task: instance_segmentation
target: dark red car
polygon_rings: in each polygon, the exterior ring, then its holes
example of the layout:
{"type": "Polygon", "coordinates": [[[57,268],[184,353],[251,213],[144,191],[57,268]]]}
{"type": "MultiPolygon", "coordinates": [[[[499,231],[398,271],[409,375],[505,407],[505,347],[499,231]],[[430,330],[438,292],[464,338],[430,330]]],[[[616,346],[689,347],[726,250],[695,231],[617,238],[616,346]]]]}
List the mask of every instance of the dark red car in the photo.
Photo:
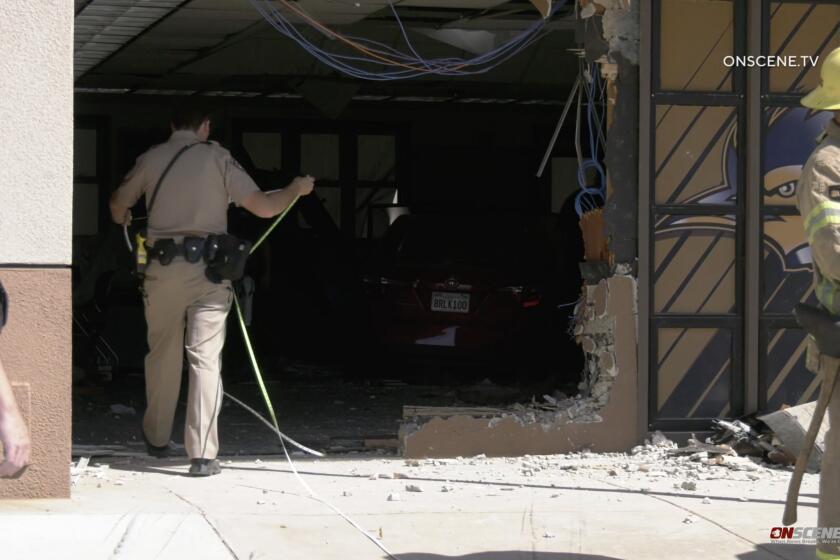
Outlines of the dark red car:
{"type": "Polygon", "coordinates": [[[491,363],[509,368],[532,367],[541,357],[549,338],[552,297],[549,293],[556,258],[546,236],[541,234],[528,218],[518,216],[462,217],[423,215],[406,215],[398,217],[384,236],[380,262],[364,279],[370,317],[374,352],[387,355],[396,353],[473,362],[491,363]]]}

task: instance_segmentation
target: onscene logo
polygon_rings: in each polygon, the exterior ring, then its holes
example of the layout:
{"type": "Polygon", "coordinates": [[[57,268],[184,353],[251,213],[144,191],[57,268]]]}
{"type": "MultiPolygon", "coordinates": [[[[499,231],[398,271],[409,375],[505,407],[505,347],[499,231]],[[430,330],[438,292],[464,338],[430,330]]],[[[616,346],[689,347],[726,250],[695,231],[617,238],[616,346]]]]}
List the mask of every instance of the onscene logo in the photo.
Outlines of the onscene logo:
{"type": "Polygon", "coordinates": [[[730,67],[813,67],[817,66],[819,60],[819,56],[813,56],[803,55],[799,56],[793,55],[784,56],[776,55],[757,55],[736,56],[728,55],[723,58],[723,66],[730,67]]]}
{"type": "Polygon", "coordinates": [[[818,542],[828,544],[840,544],[840,527],[773,527],[770,531],[770,540],[779,543],[800,544],[815,544],[818,542]]]}

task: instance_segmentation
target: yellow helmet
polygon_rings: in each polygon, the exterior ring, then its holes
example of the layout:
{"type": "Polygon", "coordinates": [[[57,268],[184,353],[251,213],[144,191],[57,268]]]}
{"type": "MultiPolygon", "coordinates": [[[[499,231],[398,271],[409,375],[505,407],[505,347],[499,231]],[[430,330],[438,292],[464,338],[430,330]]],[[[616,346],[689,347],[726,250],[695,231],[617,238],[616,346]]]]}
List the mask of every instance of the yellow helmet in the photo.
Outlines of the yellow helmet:
{"type": "Polygon", "coordinates": [[[823,61],[820,72],[820,85],[812,91],[801,100],[801,104],[806,107],[819,110],[840,110],[840,47],[832,51],[823,61]]]}

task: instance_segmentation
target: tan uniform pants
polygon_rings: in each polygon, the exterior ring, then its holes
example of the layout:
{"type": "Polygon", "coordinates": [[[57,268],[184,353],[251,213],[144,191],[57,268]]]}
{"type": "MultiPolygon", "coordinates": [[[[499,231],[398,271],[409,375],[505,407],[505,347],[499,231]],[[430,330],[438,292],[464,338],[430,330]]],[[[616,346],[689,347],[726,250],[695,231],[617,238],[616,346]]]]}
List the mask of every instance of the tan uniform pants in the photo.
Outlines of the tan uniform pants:
{"type": "Polygon", "coordinates": [[[148,330],[149,352],[145,360],[147,407],[143,422],[143,428],[147,438],[153,445],[166,446],[170,440],[180,388],[184,350],[189,364],[189,385],[185,431],[185,447],[190,458],[215,458],[219,448],[217,424],[223,393],[220,372],[222,350],[225,338],[226,318],[231,306],[233,294],[229,282],[214,284],[205,278],[203,263],[190,264],[179,257],[165,267],[156,261],[149,263],[144,284],[145,313],[148,330]]]}

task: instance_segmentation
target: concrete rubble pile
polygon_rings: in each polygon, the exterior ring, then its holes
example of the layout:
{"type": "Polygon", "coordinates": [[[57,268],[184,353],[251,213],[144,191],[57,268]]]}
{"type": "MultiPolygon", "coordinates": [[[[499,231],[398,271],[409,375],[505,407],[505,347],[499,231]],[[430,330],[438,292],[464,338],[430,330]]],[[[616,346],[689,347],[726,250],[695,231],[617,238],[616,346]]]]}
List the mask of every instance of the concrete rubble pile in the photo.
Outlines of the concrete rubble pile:
{"type": "Polygon", "coordinates": [[[707,440],[711,443],[728,447],[738,455],[760,458],[767,462],[782,465],[792,465],[796,459],[796,455],[786,448],[769,427],[760,420],[754,417],[748,417],[744,419],[726,420],[713,420],[714,435],[707,440]]]}
{"type": "MultiPolygon", "coordinates": [[[[498,421],[508,416],[515,416],[520,423],[527,425],[536,423],[549,427],[557,423],[572,422],[588,423],[603,421],[599,413],[607,400],[607,386],[602,399],[585,396],[586,391],[573,397],[556,390],[552,395],[545,394],[539,402],[534,394],[529,403],[516,403],[495,409],[499,414],[498,421]]],[[[488,378],[479,383],[458,391],[459,397],[471,403],[486,404],[514,400],[519,394],[519,389],[496,385],[488,378]]],[[[582,382],[579,388],[584,389],[589,386],[582,382]]]]}
{"type": "Polygon", "coordinates": [[[645,472],[650,476],[668,476],[683,480],[678,486],[684,490],[695,490],[697,480],[723,479],[740,480],[758,480],[772,477],[782,467],[767,463],[760,457],[739,456],[730,446],[698,441],[696,438],[690,438],[687,446],[681,447],[669,440],[660,432],[656,432],[650,440],[632,450],[629,456],[634,460],[625,467],[631,472],[637,470],[645,472]]]}
{"type": "MultiPolygon", "coordinates": [[[[537,478],[554,475],[560,472],[598,479],[640,484],[643,489],[648,482],[663,481],[672,483],[674,490],[696,492],[703,481],[722,480],[735,482],[768,481],[785,481],[790,475],[791,467],[767,462],[760,457],[739,456],[730,446],[701,442],[694,438],[689,440],[688,445],[681,447],[657,431],[642,445],[637,446],[628,453],[595,453],[587,450],[555,455],[528,455],[517,457],[489,459],[483,455],[470,458],[440,459],[412,459],[405,462],[406,467],[443,468],[438,474],[444,474],[460,467],[477,467],[476,475],[485,464],[497,471],[500,460],[515,468],[517,475],[527,478],[537,478]]],[[[413,478],[414,473],[410,472],[406,475],[390,477],[375,476],[377,478],[413,478]]]]}
{"type": "Polygon", "coordinates": [[[602,418],[597,412],[603,407],[595,400],[578,395],[573,397],[568,397],[559,392],[553,396],[543,395],[544,402],[538,403],[534,398],[528,406],[518,403],[511,406],[510,410],[514,412],[526,423],[537,423],[545,425],[552,425],[559,420],[584,423],[593,422],[601,422],[602,418]]]}
{"type": "Polygon", "coordinates": [[[141,477],[142,473],[138,471],[131,471],[127,476],[123,476],[123,472],[115,473],[110,469],[110,465],[97,463],[91,464],[90,457],[80,457],[78,461],[71,464],[70,469],[71,485],[76,486],[82,478],[92,478],[97,480],[97,487],[101,488],[103,484],[110,484],[116,486],[124,486],[127,480],[141,477]]]}

